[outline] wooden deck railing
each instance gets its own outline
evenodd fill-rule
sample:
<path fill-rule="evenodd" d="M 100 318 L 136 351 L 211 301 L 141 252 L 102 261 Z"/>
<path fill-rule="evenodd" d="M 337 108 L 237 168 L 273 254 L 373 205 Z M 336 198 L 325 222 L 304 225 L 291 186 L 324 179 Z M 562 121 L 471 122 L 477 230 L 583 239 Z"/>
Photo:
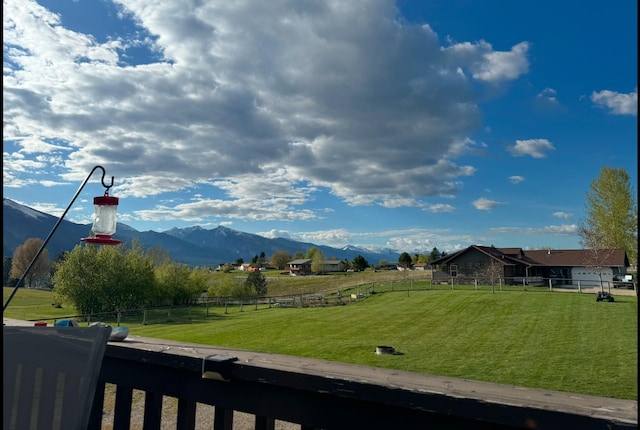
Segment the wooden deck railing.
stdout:
<path fill-rule="evenodd" d="M 171 419 L 177 429 L 213 428 L 217 430 L 239 428 L 237 420 L 234 428 L 234 412 L 244 412 L 254 416 L 250 429 L 275 429 L 279 421 L 294 423 L 301 429 L 497 429 L 638 429 L 637 401 L 614 399 L 502 385 L 296 357 L 221 348 L 130 336 L 125 341 L 109 343 L 101 369 L 99 385 L 91 415 L 90 429 L 136 429 L 131 420 L 137 410 L 144 418 L 144 429 L 160 429 L 169 418 L 164 406 L 167 396 L 178 400 Z M 213 420 L 205 426 L 198 424 L 198 404 L 209 405 L 213 410 Z M 114 403 L 115 412 L 109 420 L 102 415 L 106 405 Z M 136 400 L 137 390 L 144 392 L 144 401 Z M 115 386 L 115 401 L 107 388 Z"/>

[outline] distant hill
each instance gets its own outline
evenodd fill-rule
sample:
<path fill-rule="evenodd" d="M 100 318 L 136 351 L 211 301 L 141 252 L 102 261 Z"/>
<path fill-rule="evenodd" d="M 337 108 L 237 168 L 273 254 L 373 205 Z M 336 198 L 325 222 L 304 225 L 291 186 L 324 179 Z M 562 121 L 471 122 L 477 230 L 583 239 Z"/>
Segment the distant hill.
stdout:
<path fill-rule="evenodd" d="M 229 262 L 234 262 L 241 258 L 246 262 L 263 252 L 268 258 L 277 251 L 288 251 L 292 256 L 299 251 L 304 253 L 314 245 L 321 250 L 326 258 L 334 258 L 352 260 L 360 254 L 371 264 L 377 264 L 382 260 L 396 262 L 400 254 L 393 251 L 378 252 L 352 247 L 336 248 L 280 238 L 270 239 L 257 235 L 238 231 L 221 226 L 208 230 L 198 226 L 180 229 L 173 228 L 164 232 L 147 231 L 142 233 L 125 224 L 118 223 L 115 238 L 122 241 L 129 247 L 134 239 L 146 249 L 159 246 L 169 253 L 171 260 L 194 267 L 212 267 Z M 45 240 L 60 218 L 32 209 L 4 197 L 3 202 L 3 257 L 11 257 L 16 248 L 30 238 L 40 238 Z M 90 235 L 91 224 L 78 224 L 63 220 L 47 245 L 47 249 L 51 260 L 60 253 L 71 250 L 77 245 L 83 243 L 79 240 Z"/>

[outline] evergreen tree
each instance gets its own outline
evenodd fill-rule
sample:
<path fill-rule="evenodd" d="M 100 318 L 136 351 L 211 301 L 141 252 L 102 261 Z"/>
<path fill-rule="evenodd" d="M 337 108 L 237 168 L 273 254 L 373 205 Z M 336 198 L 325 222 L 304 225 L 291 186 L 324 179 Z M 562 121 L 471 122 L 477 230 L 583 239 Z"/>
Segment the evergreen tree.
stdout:
<path fill-rule="evenodd" d="M 266 295 L 267 291 L 267 281 L 263 274 L 256 270 L 256 271 L 249 272 L 249 274 L 244 284 L 246 288 L 250 289 L 252 293 L 258 297 L 262 297 Z"/>

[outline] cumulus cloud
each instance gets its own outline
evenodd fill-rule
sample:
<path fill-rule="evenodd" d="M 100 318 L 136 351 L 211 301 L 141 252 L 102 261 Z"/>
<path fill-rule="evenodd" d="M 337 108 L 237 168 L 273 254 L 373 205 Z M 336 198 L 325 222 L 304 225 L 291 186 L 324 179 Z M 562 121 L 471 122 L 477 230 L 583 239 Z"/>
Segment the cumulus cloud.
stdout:
<path fill-rule="evenodd" d="M 455 43 L 448 47 L 443 48 L 443 52 L 447 53 L 453 62 L 454 59 L 459 68 L 459 73 L 464 73 L 464 70 L 470 70 L 471 75 L 474 79 L 495 84 L 516 79 L 529 71 L 529 63 L 527 55 L 529 46 L 529 42 L 522 42 L 512 47 L 510 51 L 494 51 L 490 43 L 484 41 L 480 41 L 475 43 L 469 42 Z"/>
<path fill-rule="evenodd" d="M 423 210 L 434 213 L 451 212 L 455 209 L 452 205 L 446 204 L 433 204 L 428 206 L 423 209 Z"/>
<path fill-rule="evenodd" d="M 472 204 L 476 209 L 481 210 L 491 210 L 498 206 L 500 202 L 484 198 L 480 198 L 472 202 Z"/>
<path fill-rule="evenodd" d="M 555 149 L 554 145 L 546 139 L 530 139 L 528 140 L 516 140 L 516 144 L 507 148 L 507 150 L 511 155 L 515 157 L 530 156 L 534 158 L 544 158 L 547 156 L 547 152 Z"/>
<path fill-rule="evenodd" d="M 526 180 L 525 179 L 523 176 L 514 175 L 509 177 L 509 181 L 514 184 L 518 184 Z"/>
<path fill-rule="evenodd" d="M 555 113 L 565 111 L 565 107 L 561 104 L 558 98 L 557 91 L 552 88 L 546 87 L 539 93 L 535 96 L 533 105 L 536 111 L 540 113 Z"/>
<path fill-rule="evenodd" d="M 553 215 L 555 217 L 566 219 L 572 218 L 574 214 L 566 212 L 558 211 L 559 212 L 554 212 Z"/>
<path fill-rule="evenodd" d="M 509 82 L 528 72 L 528 42 L 523 42 L 502 53 L 484 41 L 443 46 L 429 26 L 412 25 L 395 19 L 398 14 L 394 0 L 369 0 L 324 2 L 254 1 L 240 2 L 218 1 L 197 2 L 187 8 L 182 1 L 159 1 L 150 7 L 146 0 L 119 0 L 119 18 L 135 26 L 136 32 L 99 37 L 66 28 L 60 17 L 32 0 L 4 1 L 4 139 L 13 149 L 3 155 L 4 160 L 44 157 L 38 162 L 3 166 L 9 187 L 21 184 L 21 172 L 44 168 L 62 181 L 80 181 L 98 160 L 120 179 L 113 191 L 125 196 L 143 197 L 206 186 L 218 189 L 222 195 L 138 213 L 141 218 L 171 216 L 196 221 L 205 216 L 242 214 L 251 219 L 308 219 L 318 215 L 298 208 L 322 186 L 350 205 L 421 206 L 421 198 L 457 195 L 462 181 L 476 172 L 469 160 L 485 148 L 468 138 L 480 125 L 478 84 Z M 131 47 L 147 52 L 146 58 L 132 61 L 129 54 Z M 255 193 L 267 193 L 272 199 L 261 204 L 254 199 Z"/>
<path fill-rule="evenodd" d="M 633 92 L 626 94 L 608 90 L 604 90 L 597 92 L 596 91 L 592 92 L 591 97 L 592 102 L 598 106 L 608 108 L 613 114 L 620 115 L 628 115 L 637 116 L 637 107 L 638 103 L 637 94 L 637 86 Z"/>

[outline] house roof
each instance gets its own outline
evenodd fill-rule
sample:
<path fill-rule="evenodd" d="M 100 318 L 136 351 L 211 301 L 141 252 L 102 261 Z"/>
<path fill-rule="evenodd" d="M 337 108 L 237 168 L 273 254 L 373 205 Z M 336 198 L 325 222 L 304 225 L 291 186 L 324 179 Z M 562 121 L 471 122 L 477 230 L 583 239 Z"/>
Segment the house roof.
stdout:
<path fill-rule="evenodd" d="M 297 265 L 311 263 L 312 260 L 310 259 L 297 259 L 289 262 L 286 264 L 293 265 Z"/>
<path fill-rule="evenodd" d="M 485 254 L 504 265 L 548 266 L 565 267 L 573 267 L 588 266 L 593 259 L 593 251 L 588 249 L 570 250 L 523 250 L 520 248 L 499 248 L 475 245 L 469 247 L 433 261 L 431 264 L 436 265 L 448 264 L 453 261 L 465 253 L 470 252 L 474 250 Z M 625 251 L 621 249 L 606 249 L 604 250 L 599 250 L 599 265 L 611 267 L 629 267 L 629 262 Z"/>
<path fill-rule="evenodd" d="M 555 250 L 539 250 L 525 251 L 525 254 L 540 265 L 551 266 L 586 266 L 592 264 L 589 262 L 594 260 L 593 251 L 588 249 L 574 250 Z M 605 249 L 598 251 L 599 264 L 603 266 L 620 266 L 629 267 L 629 262 L 625 251 L 621 249 Z"/>

